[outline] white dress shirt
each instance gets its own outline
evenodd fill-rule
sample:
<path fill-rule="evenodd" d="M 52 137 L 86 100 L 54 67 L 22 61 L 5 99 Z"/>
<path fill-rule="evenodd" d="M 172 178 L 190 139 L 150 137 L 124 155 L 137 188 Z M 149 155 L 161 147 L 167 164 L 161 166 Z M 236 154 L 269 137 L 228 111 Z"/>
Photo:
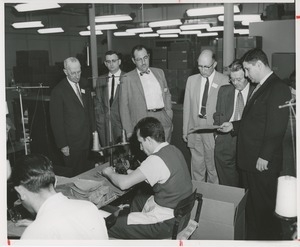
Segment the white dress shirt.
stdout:
<path fill-rule="evenodd" d="M 120 79 L 121 71 L 120 69 L 114 74 L 115 78 L 114 93 L 114 98 L 115 96 L 116 90 L 118 85 L 120 84 Z M 112 82 L 112 75 L 109 71 L 108 77 L 109 75 L 108 86 L 108 93 L 109 99 L 111 98 L 111 94 Z"/>

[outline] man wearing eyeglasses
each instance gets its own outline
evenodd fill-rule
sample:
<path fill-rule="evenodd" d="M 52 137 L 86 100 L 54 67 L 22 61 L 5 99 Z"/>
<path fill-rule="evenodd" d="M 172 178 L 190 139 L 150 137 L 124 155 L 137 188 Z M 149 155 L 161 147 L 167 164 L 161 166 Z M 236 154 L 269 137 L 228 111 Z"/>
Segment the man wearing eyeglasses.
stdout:
<path fill-rule="evenodd" d="M 51 93 L 50 104 L 50 116 L 51 124 L 57 147 L 61 150 L 65 164 L 71 171 L 70 176 L 74 176 L 79 174 L 88 169 L 87 164 L 88 156 L 90 148 L 92 133 L 95 129 L 94 122 L 93 104 L 89 87 L 82 87 L 82 85 L 87 85 L 86 81 L 81 76 L 81 66 L 79 60 L 74 57 L 70 57 L 64 60 L 64 72 L 66 76 L 62 81 L 55 86 Z"/>
<path fill-rule="evenodd" d="M 254 85 L 249 83 L 248 79 L 246 78 L 242 63 L 240 60 L 235 60 L 229 67 L 231 85 L 225 85 L 220 87 L 217 100 L 216 111 L 213 116 L 214 120 L 214 125 L 220 125 L 225 122 L 240 120 L 242 115 L 243 109 L 246 104 L 248 99 L 255 87 Z M 218 132 L 215 138 L 215 162 L 217 173 L 218 173 L 219 183 L 223 185 L 239 187 L 240 183 L 239 174 L 237 170 L 236 161 L 236 137 L 228 133 L 224 133 Z"/>
<path fill-rule="evenodd" d="M 217 64 L 214 53 L 210 50 L 206 49 L 201 52 L 198 59 L 198 66 L 200 74 L 193 75 L 188 78 L 185 91 L 185 95 L 183 109 L 183 140 L 187 143 L 191 153 L 191 171 L 192 179 L 198 181 L 206 181 L 212 183 L 218 183 L 218 178 L 215 166 L 214 157 L 214 150 L 215 142 L 212 130 L 205 129 L 200 132 L 196 132 L 188 133 L 193 129 L 213 125 L 213 115 L 216 109 L 217 94 L 221 86 L 229 83 L 228 77 L 216 71 L 215 68 Z"/>
<path fill-rule="evenodd" d="M 148 117 L 156 117 L 162 124 L 164 129 L 167 142 L 170 142 L 173 127 L 172 120 L 173 114 L 171 102 L 171 96 L 163 70 L 157 68 L 149 67 L 150 56 L 147 50 L 147 48 L 142 45 L 137 45 L 132 50 L 132 60 L 136 67 L 136 68 L 128 73 L 121 79 L 120 96 L 120 111 L 122 126 L 126 131 L 129 138 L 132 135 L 134 127 L 141 118 Z"/>
<path fill-rule="evenodd" d="M 96 128 L 99 135 L 100 139 L 101 146 L 108 146 L 110 143 L 115 144 L 121 141 L 120 139 L 122 132 L 122 128 L 119 109 L 119 90 L 120 78 L 125 74 L 120 68 L 121 62 L 120 55 L 115 51 L 110 50 L 105 53 L 105 59 L 104 63 L 108 70 L 108 74 L 100 76 L 97 82 L 95 90 L 96 94 L 94 100 L 95 108 Z M 108 125 L 111 123 L 111 126 Z"/>

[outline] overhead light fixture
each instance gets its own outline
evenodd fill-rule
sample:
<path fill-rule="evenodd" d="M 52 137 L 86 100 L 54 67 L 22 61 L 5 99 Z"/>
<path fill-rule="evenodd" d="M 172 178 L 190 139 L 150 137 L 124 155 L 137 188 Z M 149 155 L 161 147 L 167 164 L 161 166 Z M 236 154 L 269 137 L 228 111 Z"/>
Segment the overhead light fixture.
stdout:
<path fill-rule="evenodd" d="M 56 33 L 61 33 L 65 31 L 60 27 L 56 28 L 48 28 L 38 29 L 37 32 L 41 34 Z"/>
<path fill-rule="evenodd" d="M 217 6 L 213 7 L 208 7 L 202 8 L 188 9 L 186 12 L 186 13 L 189 17 L 194 16 L 202 16 L 219 15 L 224 14 L 224 6 Z M 234 5 L 233 13 L 239 13 L 240 11 L 238 6 L 236 5 Z"/>
<path fill-rule="evenodd" d="M 195 30 L 202 29 L 206 29 L 210 27 L 210 24 L 193 24 L 189 25 L 184 25 L 180 26 L 180 29 L 183 30 Z"/>
<path fill-rule="evenodd" d="M 162 27 L 171 26 L 182 25 L 182 23 L 180 19 L 173 19 L 173 20 L 157 21 L 153 22 L 149 22 L 148 26 L 149 24 L 149 27 L 155 28 L 153 27 Z"/>
<path fill-rule="evenodd" d="M 205 33 L 197 34 L 198 37 L 202 37 L 213 36 L 218 36 L 218 33 L 216 32 L 211 32 L 209 33 Z"/>
<path fill-rule="evenodd" d="M 249 29 L 234 29 L 234 34 L 247 35 L 249 35 Z"/>
<path fill-rule="evenodd" d="M 135 33 L 145 33 L 154 31 L 151 29 L 153 28 L 147 27 L 145 28 L 134 28 L 126 29 L 126 32 Z"/>
<path fill-rule="evenodd" d="M 44 26 L 41 21 L 31 21 L 27 22 L 21 22 L 13 23 L 12 26 L 17 29 L 25 28 L 29 28 L 44 27 Z"/>
<path fill-rule="evenodd" d="M 156 33 L 148 33 L 146 34 L 139 34 L 139 37 L 157 37 L 160 35 Z"/>
<path fill-rule="evenodd" d="M 252 14 L 246 15 L 240 14 L 242 15 L 235 15 L 233 16 L 233 20 L 237 22 L 248 21 L 252 22 L 261 21 L 261 16 L 257 14 Z M 224 21 L 224 15 L 220 15 L 219 17 L 218 15 L 218 20 L 222 22 Z"/>
<path fill-rule="evenodd" d="M 95 18 L 95 22 L 98 23 L 112 22 L 127 21 L 131 21 L 132 19 L 132 17 L 128 15 L 122 14 L 118 15 L 112 15 L 96 16 Z"/>
<path fill-rule="evenodd" d="M 259 20 L 261 21 L 243 21 L 240 23 L 244 26 L 249 26 L 250 23 L 263 22 L 263 20 Z"/>
<path fill-rule="evenodd" d="M 211 27 L 207 28 L 208 33 L 209 32 L 213 32 L 224 31 L 224 26 L 213 26 L 215 27 Z"/>
<path fill-rule="evenodd" d="M 157 33 L 160 34 L 173 34 L 180 33 L 181 30 L 179 29 L 160 29 L 162 30 L 157 30 Z"/>
<path fill-rule="evenodd" d="M 199 34 L 202 32 L 199 30 L 190 30 L 186 31 L 182 31 L 181 30 L 180 35 L 194 35 Z"/>
<path fill-rule="evenodd" d="M 114 36 L 135 36 L 135 33 L 123 32 L 114 32 Z"/>
<path fill-rule="evenodd" d="M 113 30 L 118 29 L 117 25 L 115 24 L 101 24 L 99 25 L 95 25 L 95 30 Z M 90 30 L 90 26 L 87 26 L 87 29 Z"/>
<path fill-rule="evenodd" d="M 82 36 L 90 36 L 91 35 L 91 31 L 82 31 L 78 33 Z M 104 33 L 102 31 L 98 30 L 96 30 L 95 33 L 97 35 L 101 35 Z"/>
<path fill-rule="evenodd" d="M 56 8 L 60 8 L 61 7 L 60 5 L 56 3 L 52 3 L 49 1 L 40 1 L 38 3 L 37 1 L 30 3 L 18 4 L 13 7 L 19 12 L 35 11 L 40 10 L 52 9 Z"/>
<path fill-rule="evenodd" d="M 177 38 L 178 36 L 178 34 L 162 34 L 161 33 L 160 38 Z"/>

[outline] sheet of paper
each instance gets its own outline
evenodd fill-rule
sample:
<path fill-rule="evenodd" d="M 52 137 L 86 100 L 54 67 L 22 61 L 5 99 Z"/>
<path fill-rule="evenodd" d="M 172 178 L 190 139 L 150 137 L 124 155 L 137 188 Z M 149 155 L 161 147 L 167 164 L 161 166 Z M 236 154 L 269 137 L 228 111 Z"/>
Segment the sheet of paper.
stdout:
<path fill-rule="evenodd" d="M 221 126 L 215 125 L 201 125 L 203 126 L 198 126 L 193 128 L 189 130 L 188 134 L 193 133 L 197 131 L 206 130 L 214 130 L 219 128 Z"/>

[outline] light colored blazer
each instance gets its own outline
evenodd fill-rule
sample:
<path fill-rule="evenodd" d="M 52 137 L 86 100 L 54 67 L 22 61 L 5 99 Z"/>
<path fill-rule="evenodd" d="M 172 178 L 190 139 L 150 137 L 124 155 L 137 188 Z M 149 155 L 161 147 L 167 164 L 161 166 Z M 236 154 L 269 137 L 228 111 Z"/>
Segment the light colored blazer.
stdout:
<path fill-rule="evenodd" d="M 201 81 L 202 77 L 200 74 L 196 74 L 189 77 L 187 81 L 185 92 L 184 102 L 183 109 L 183 134 L 184 136 L 188 135 L 188 146 L 193 147 L 195 143 L 195 138 L 196 134 L 188 134 L 189 130 L 196 127 L 201 126 L 199 115 L 199 105 L 201 85 Z M 213 114 L 215 113 L 218 93 L 220 87 L 224 85 L 229 84 L 229 80 L 228 76 L 226 76 L 216 71 L 212 84 L 210 88 L 206 106 L 206 125 L 213 125 L 214 120 L 213 119 Z"/>
<path fill-rule="evenodd" d="M 139 120 L 147 116 L 147 107 L 143 88 L 138 74 L 136 68 L 126 74 L 121 78 L 120 91 L 120 113 L 123 129 L 125 129 L 127 134 L 132 133 L 135 126 Z M 150 69 L 158 81 L 160 85 L 162 90 L 162 94 L 166 112 L 169 118 L 172 120 L 173 114 L 171 100 L 171 96 L 163 70 L 156 68 L 149 67 Z"/>

